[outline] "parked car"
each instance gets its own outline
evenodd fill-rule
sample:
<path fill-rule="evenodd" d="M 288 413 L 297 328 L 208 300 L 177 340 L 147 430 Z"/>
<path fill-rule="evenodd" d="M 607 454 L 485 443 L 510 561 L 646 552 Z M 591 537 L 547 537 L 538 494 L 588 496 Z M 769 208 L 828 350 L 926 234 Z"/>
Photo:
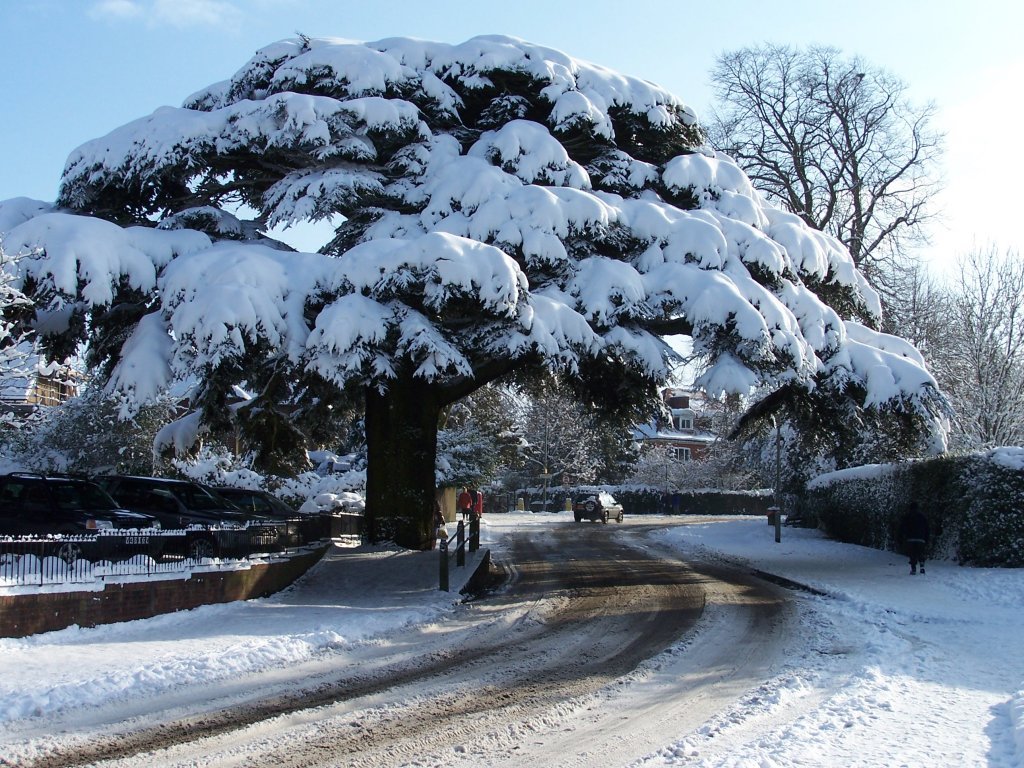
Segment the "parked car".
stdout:
<path fill-rule="evenodd" d="M 15 472 L 0 477 L 0 536 L 12 537 L 2 545 L 10 552 L 30 552 L 41 557 L 55 556 L 63 560 L 70 566 L 80 559 L 94 561 L 127 559 L 136 555 L 144 555 L 156 559 L 161 555 L 165 541 L 161 534 L 159 521 L 152 516 L 123 509 L 97 485 L 81 478 L 33 473 Z M 32 538 L 27 542 L 15 539 L 22 536 Z"/>
<path fill-rule="evenodd" d="M 193 560 L 228 555 L 237 550 L 257 544 L 272 548 L 279 545 L 283 534 L 282 525 L 273 519 L 241 510 L 225 498 L 195 482 L 183 480 L 138 476 L 110 475 L 97 478 L 97 482 L 115 498 L 119 504 L 131 510 L 153 515 L 160 520 L 164 529 L 187 529 L 183 554 Z"/>
<path fill-rule="evenodd" d="M 585 497 L 575 502 L 573 506 L 574 518 L 576 522 L 581 522 L 584 518 L 594 521 L 600 521 L 606 524 L 611 518 L 621 523 L 623 519 L 623 508 L 611 494 L 602 491 Z"/>
<path fill-rule="evenodd" d="M 267 522 L 267 518 L 245 512 L 220 495 L 214 493 L 195 482 L 166 478 L 118 475 L 97 477 L 97 482 L 122 506 L 133 511 L 152 515 L 159 519 L 165 529 L 171 528 L 176 529 L 191 526 L 218 527 L 241 527 L 251 522 Z"/>
<path fill-rule="evenodd" d="M 212 490 L 248 514 L 255 515 L 277 520 L 300 519 L 303 515 L 269 492 L 261 490 L 226 487 L 213 487 Z"/>
<path fill-rule="evenodd" d="M 94 533 L 103 530 L 160 528 L 160 523 L 154 516 L 121 508 L 109 494 L 96 484 L 83 479 L 61 476 L 17 472 L 0 476 L 0 534 L 7 535 L 83 534 Z"/>

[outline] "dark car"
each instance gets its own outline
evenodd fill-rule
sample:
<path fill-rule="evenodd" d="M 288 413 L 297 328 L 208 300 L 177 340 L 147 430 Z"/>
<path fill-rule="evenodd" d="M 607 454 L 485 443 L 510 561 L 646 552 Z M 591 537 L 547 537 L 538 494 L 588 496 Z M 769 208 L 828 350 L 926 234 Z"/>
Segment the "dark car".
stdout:
<path fill-rule="evenodd" d="M 88 534 L 106 530 L 160 528 L 160 523 L 154 516 L 123 509 L 97 484 L 78 478 L 30 473 L 10 473 L 0 477 L 0 535 Z"/>
<path fill-rule="evenodd" d="M 226 499 L 195 482 L 174 479 L 136 476 L 113 475 L 96 478 L 97 482 L 122 506 L 133 511 L 155 516 L 166 529 L 178 529 L 192 526 L 215 527 L 241 527 L 251 522 L 260 522 L 266 519 L 245 512 Z"/>
<path fill-rule="evenodd" d="M 299 518 L 304 516 L 283 501 L 267 491 L 229 487 L 216 487 L 211 489 L 248 514 L 278 520 L 287 520 Z"/>
<path fill-rule="evenodd" d="M 153 515 L 160 520 L 165 529 L 187 529 L 183 551 L 186 556 L 196 559 L 230 555 L 256 545 L 272 549 L 281 545 L 282 524 L 268 517 L 243 511 L 222 496 L 198 483 L 184 480 L 138 476 L 111 475 L 97 478 L 97 482 L 115 498 L 119 504 L 131 510 Z"/>

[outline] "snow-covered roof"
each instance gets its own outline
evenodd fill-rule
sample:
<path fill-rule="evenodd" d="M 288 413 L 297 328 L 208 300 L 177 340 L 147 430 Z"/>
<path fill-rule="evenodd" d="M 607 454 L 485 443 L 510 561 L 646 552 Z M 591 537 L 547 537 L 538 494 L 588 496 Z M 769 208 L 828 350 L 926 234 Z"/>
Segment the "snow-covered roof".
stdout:
<path fill-rule="evenodd" d="M 710 432 L 692 429 L 680 430 L 654 424 L 644 424 L 633 427 L 634 439 L 646 441 L 682 443 L 686 442 L 696 444 L 710 444 L 720 440 L 719 436 Z"/>

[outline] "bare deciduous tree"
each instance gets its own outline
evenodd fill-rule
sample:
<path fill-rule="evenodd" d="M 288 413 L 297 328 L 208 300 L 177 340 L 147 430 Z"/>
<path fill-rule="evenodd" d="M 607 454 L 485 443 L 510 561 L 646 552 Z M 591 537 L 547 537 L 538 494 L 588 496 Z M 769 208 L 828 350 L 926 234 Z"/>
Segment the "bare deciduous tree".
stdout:
<path fill-rule="evenodd" d="M 718 100 L 707 129 L 712 144 L 734 157 L 764 194 L 802 217 L 809 224 L 832 235 L 845 244 L 859 267 L 884 297 L 894 294 L 889 279 L 905 262 L 905 245 L 925 238 L 921 225 L 934 214 L 930 206 L 939 187 L 933 163 L 941 148 L 941 136 L 930 128 L 935 106 L 914 107 L 905 98 L 906 85 L 897 78 L 859 58 L 844 58 L 836 49 L 825 47 L 798 48 L 767 45 L 720 54 L 710 77 Z"/>
<path fill-rule="evenodd" d="M 1017 252 L 1000 253 L 996 246 L 991 245 L 971 251 L 962 259 L 959 283 L 950 292 L 947 341 L 933 356 L 937 377 L 953 404 L 956 414 L 950 443 L 955 447 L 974 448 L 1024 444 L 1024 263 Z"/>
<path fill-rule="evenodd" d="M 886 304 L 886 314 L 883 319 L 883 331 L 901 336 L 912 342 L 930 363 L 939 358 L 949 341 L 950 306 L 951 298 L 948 287 L 925 263 L 914 263 L 893 277 L 894 294 Z"/>

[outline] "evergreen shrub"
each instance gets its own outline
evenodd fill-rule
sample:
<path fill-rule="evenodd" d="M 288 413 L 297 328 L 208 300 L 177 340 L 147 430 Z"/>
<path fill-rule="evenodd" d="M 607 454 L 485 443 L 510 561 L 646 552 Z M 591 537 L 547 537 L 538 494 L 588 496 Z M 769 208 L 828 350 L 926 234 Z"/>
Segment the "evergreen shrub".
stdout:
<path fill-rule="evenodd" d="M 570 489 L 570 496 L 575 499 L 598 490 L 610 492 L 623 507 L 625 514 L 759 515 L 765 515 L 773 500 L 770 492 L 761 490 L 749 491 L 737 491 L 713 489 L 693 489 L 674 493 L 650 486 L 636 485 L 604 485 L 600 486 L 582 486 Z"/>
<path fill-rule="evenodd" d="M 819 526 L 827 535 L 840 541 L 893 551 L 900 551 L 899 521 L 912 502 L 916 502 L 929 519 L 932 531 L 931 556 L 955 559 L 964 565 L 1021 567 L 1024 563 L 1024 448 L 1003 448 L 983 453 L 945 456 L 902 463 L 855 467 L 820 476 L 809 483 L 798 508 L 815 513 Z"/>

